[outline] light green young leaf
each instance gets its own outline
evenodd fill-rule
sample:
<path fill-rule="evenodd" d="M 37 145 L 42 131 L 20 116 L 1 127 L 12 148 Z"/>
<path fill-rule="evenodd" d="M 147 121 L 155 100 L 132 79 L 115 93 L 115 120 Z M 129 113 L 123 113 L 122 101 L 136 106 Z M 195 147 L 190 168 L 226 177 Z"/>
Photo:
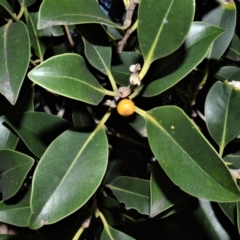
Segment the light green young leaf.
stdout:
<path fill-rule="evenodd" d="M 6 115 L 2 117 L 3 120 L 14 129 L 14 130 L 24 142 L 26 145 L 36 156 L 41 157 L 50 143 L 59 135 L 64 131 L 71 127 L 69 123 L 63 119 L 59 117 L 45 113 L 41 112 L 25 112 L 25 113 Z"/>
<path fill-rule="evenodd" d="M 221 154 L 223 153 L 224 147 L 240 133 L 240 111 L 239 107 L 240 99 L 240 88 L 236 88 L 230 84 L 226 81 L 224 82 L 217 82 L 213 85 L 208 94 L 206 99 L 205 106 L 205 115 L 207 127 L 210 134 L 215 141 L 219 146 Z"/>
<path fill-rule="evenodd" d="M 8 149 L 4 150 L 0 150 L 0 183 L 0 187 L 2 194 L 2 198 L 4 201 L 10 198 L 16 194 L 21 187 L 24 180 L 27 174 L 31 168 L 34 162 L 34 160 L 28 156 L 18 152 L 11 150 L 6 150 Z"/>
<path fill-rule="evenodd" d="M 1 75 L 0 82 L 0 91 L 8 100 L 11 104 L 15 104 L 24 78 L 27 70 L 30 58 L 30 43 L 28 34 L 27 29 L 25 25 L 21 20 L 17 22 L 13 23 L 10 22 L 0 28 L 0 63 L 1 61 L 0 68 Z"/>
<path fill-rule="evenodd" d="M 96 128 L 93 132 L 92 129 L 74 129 L 66 131 L 55 140 L 51 144 L 41 159 L 35 171 L 33 178 L 31 201 L 32 214 L 29 221 L 29 227 L 35 229 L 36 229 L 48 224 L 54 223 L 66 217 L 84 205 L 95 192 L 99 186 L 106 170 L 108 155 L 108 145 L 105 131 L 101 128 Z"/>
<path fill-rule="evenodd" d="M 146 61 L 149 65 L 157 59 L 161 58 L 170 54 L 176 50 L 181 46 L 184 41 L 192 23 L 194 15 L 195 7 L 195 0 L 180 0 L 176 1 L 172 0 L 161 0 L 161 2 L 154 0 L 141 0 L 139 5 L 138 14 L 139 21 L 138 24 L 138 36 L 140 47 L 146 64 Z"/>
<path fill-rule="evenodd" d="M 117 25 L 110 20 L 103 12 L 98 5 L 97 1 L 93 0 L 88 0 L 87 5 L 85 0 L 62 0 L 61 2 L 54 0 L 44 0 L 41 5 L 39 16 L 38 29 L 40 29 L 55 25 L 71 25 L 75 24 L 94 23 L 102 24 L 110 26 L 117 28 L 123 28 Z"/>
<path fill-rule="evenodd" d="M 149 214 L 150 203 L 149 192 L 149 181 L 146 180 L 122 176 L 124 177 L 118 177 L 110 184 L 106 186 L 110 187 L 113 192 L 119 201 L 125 203 L 127 209 L 133 208 L 140 212 L 141 213 L 145 214 Z"/>
<path fill-rule="evenodd" d="M 228 47 L 232 39 L 235 30 L 236 24 L 236 6 L 234 2 L 235 1 L 220 1 L 219 0 L 220 4 L 217 8 L 215 8 L 203 17 L 202 21 L 208 23 L 209 23 L 222 28 L 225 30 L 225 33 L 220 36 L 213 44 L 209 50 L 209 53 L 208 58 L 212 60 L 217 60 L 221 57 Z"/>
<path fill-rule="evenodd" d="M 45 61 L 41 64 L 29 72 L 28 76 L 32 81 L 46 89 L 52 92 L 74 99 L 96 105 L 102 100 L 106 92 L 106 91 L 95 78 L 90 72 L 87 68 L 83 58 L 79 55 L 69 53 L 55 56 Z"/>
<path fill-rule="evenodd" d="M 28 220 L 31 213 L 30 206 L 29 205 L 31 191 L 29 189 L 24 195 L 20 201 L 15 204 L 7 204 L 2 201 L 0 203 L 0 221 L 6 223 L 17 226 L 22 227 L 27 227 L 28 225 Z"/>
<path fill-rule="evenodd" d="M 159 163 L 173 183 L 189 194 L 198 197 L 204 198 L 212 201 L 223 202 L 231 202 L 240 200 L 240 193 L 236 183 L 233 179 L 229 171 L 222 160 L 213 148 L 199 131 L 190 119 L 185 115 L 183 111 L 176 107 L 172 106 L 166 106 L 152 109 L 147 112 L 137 109 L 135 110 L 145 118 L 149 142 L 152 150 Z"/>
<path fill-rule="evenodd" d="M 145 78 L 148 79 L 146 86 L 144 85 L 143 95 L 146 97 L 149 97 L 157 95 L 165 91 L 176 84 L 195 68 L 204 58 L 209 48 L 212 43 L 217 37 L 223 33 L 223 29 L 210 25 L 206 23 L 198 22 L 194 22 L 192 25 L 184 43 L 182 47 L 172 54 L 162 59 L 158 60 L 152 64 L 149 75 Z M 151 82 L 148 84 L 149 80 Z"/>

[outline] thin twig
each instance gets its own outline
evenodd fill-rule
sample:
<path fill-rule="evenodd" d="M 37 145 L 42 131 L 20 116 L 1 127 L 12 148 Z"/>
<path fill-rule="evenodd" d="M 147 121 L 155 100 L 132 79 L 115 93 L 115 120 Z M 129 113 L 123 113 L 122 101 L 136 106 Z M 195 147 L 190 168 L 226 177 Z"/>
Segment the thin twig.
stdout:
<path fill-rule="evenodd" d="M 71 34 L 67 25 L 64 25 L 64 28 L 66 32 L 69 42 L 69 43 L 72 49 L 73 47 L 74 49 L 75 44 L 72 38 Z"/>
<path fill-rule="evenodd" d="M 136 21 L 132 27 L 127 30 L 124 36 L 121 41 L 118 42 L 117 52 L 122 52 L 125 45 L 132 32 L 137 28 L 138 21 Z"/>

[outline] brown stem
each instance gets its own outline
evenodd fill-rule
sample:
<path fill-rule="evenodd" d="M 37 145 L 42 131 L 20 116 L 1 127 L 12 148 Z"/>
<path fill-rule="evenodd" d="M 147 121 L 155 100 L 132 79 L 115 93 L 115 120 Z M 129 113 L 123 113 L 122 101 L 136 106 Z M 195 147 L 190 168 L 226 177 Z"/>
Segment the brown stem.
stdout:
<path fill-rule="evenodd" d="M 132 29 L 131 28 L 127 30 L 124 36 L 121 41 L 118 42 L 117 52 L 119 52 L 119 53 L 123 51 L 124 46 L 126 43 L 128 39 L 132 32 Z"/>

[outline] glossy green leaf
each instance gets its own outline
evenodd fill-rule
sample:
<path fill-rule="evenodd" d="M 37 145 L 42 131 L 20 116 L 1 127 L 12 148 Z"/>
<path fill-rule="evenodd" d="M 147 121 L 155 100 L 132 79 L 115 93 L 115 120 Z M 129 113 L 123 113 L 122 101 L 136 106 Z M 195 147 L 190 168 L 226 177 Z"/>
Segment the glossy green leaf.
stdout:
<path fill-rule="evenodd" d="M 2 195 L 2 198 L 4 201 L 10 198 L 16 194 L 21 187 L 26 176 L 29 171 L 33 165 L 34 161 L 33 159 L 28 156 L 18 152 L 16 152 L 12 150 L 0 150 L 0 187 Z"/>
<path fill-rule="evenodd" d="M 106 173 L 103 180 L 103 184 L 109 184 L 115 179 L 118 177 L 120 177 L 126 168 L 126 163 L 124 159 L 119 156 L 119 157 L 111 159 L 109 160 L 107 168 Z"/>
<path fill-rule="evenodd" d="M 141 116 L 137 114 L 136 113 L 136 117 L 135 115 L 134 118 L 129 120 L 129 124 L 134 128 L 134 130 L 138 132 L 140 136 L 145 137 L 147 137 L 147 132 L 144 118 Z"/>
<path fill-rule="evenodd" d="M 43 56 L 46 49 L 46 45 L 41 41 L 40 36 L 41 38 L 41 32 L 43 31 L 38 30 L 37 27 L 38 17 L 38 13 L 29 13 L 28 16 L 28 23 L 27 25 L 31 42 L 31 46 L 33 49 L 35 54 L 42 60 L 43 60 Z"/>
<path fill-rule="evenodd" d="M 207 127 L 210 134 L 215 141 L 219 146 L 221 151 L 223 151 L 224 147 L 233 139 L 240 133 L 240 111 L 239 107 L 240 97 L 240 90 L 232 86 L 229 82 L 225 81 L 226 82 L 217 82 L 213 85 L 208 94 L 206 99 L 205 106 L 205 115 Z"/>
<path fill-rule="evenodd" d="M 22 113 L 3 116 L 2 118 L 7 124 L 11 126 L 14 130 L 24 142 L 27 146 L 36 156 L 41 157 L 50 143 L 60 134 L 67 129 L 71 127 L 70 124 L 63 119 L 59 117 L 45 113 L 41 112 L 25 112 L 27 113 Z"/>
<path fill-rule="evenodd" d="M 222 210 L 225 214 L 230 220 L 233 224 L 236 224 L 237 220 L 236 222 L 237 218 L 236 220 L 236 203 L 219 203 L 219 205 Z"/>
<path fill-rule="evenodd" d="M 95 78 L 89 71 L 86 66 L 84 60 L 80 55 L 74 54 L 63 54 L 51 58 L 45 61 L 41 64 L 32 70 L 28 75 L 31 80 L 42 87 L 52 92 L 74 99 L 96 105 L 102 100 L 105 94 L 105 90 Z"/>
<path fill-rule="evenodd" d="M 10 15 L 12 15 L 13 11 L 11 5 L 5 0 L 0 0 L 0 10 L 2 6 Z"/>
<path fill-rule="evenodd" d="M 33 88 L 31 87 L 26 91 L 22 94 L 21 92 L 18 100 L 14 106 L 11 105 L 5 98 L 0 101 L 1 110 L 0 111 L 0 115 L 2 115 L 10 113 L 15 113 L 28 111 L 32 111 L 34 110 L 33 101 Z M 0 150 L 3 149 L 15 149 L 16 146 L 19 139 L 17 135 L 13 132 L 1 118 L 0 121 Z"/>
<path fill-rule="evenodd" d="M 122 176 L 124 177 L 119 177 L 112 182 L 112 183 L 106 186 L 110 187 L 113 192 L 118 200 L 118 201 L 126 203 L 125 204 L 127 209 L 133 208 L 140 212 L 141 213 L 145 214 L 149 214 L 149 201 L 150 203 L 149 194 L 149 181 L 146 180 Z"/>
<path fill-rule="evenodd" d="M 15 104 L 28 66 L 30 58 L 30 43 L 28 33 L 25 24 L 21 21 L 14 23 L 9 23 L 0 28 L 0 62 L 3 64 L 0 64 L 1 79 L 0 80 L 0 91 L 8 100 L 11 104 Z"/>
<path fill-rule="evenodd" d="M 0 119 L 0 150 L 5 149 L 15 149 L 18 141 L 19 139 L 17 135 L 8 127 L 6 123 L 4 123 L 4 120 Z"/>
<path fill-rule="evenodd" d="M 235 61 L 240 61 L 240 41 L 237 35 L 234 33 L 233 37 L 225 55 L 227 58 Z"/>
<path fill-rule="evenodd" d="M 100 71 L 106 75 L 110 75 L 111 58 L 112 52 L 108 38 L 102 26 L 98 24 L 82 24 L 84 25 L 79 25 L 78 28 L 80 32 L 84 42 L 85 50 L 84 48 L 86 57 L 91 64 L 92 65 Z M 100 37 L 96 38 L 96 35 Z"/>
<path fill-rule="evenodd" d="M 161 58 L 170 54 L 179 48 L 182 44 L 189 30 L 192 23 L 195 9 L 195 0 L 180 0 L 176 1 L 172 0 L 162 0 L 160 5 L 158 1 L 152 0 L 141 0 L 139 5 L 138 14 L 139 19 L 138 26 L 138 37 L 140 46 L 144 59 L 145 63 L 151 64 L 155 60 Z"/>
<path fill-rule="evenodd" d="M 221 220 L 223 218 L 221 218 L 217 215 L 215 210 L 211 202 L 202 199 L 198 199 L 199 205 L 199 207 L 195 210 L 194 215 L 195 219 L 201 224 L 201 230 L 207 234 L 208 238 L 208 239 L 221 240 L 226 239 L 230 240 L 231 238 L 229 235 L 228 231 L 226 231 L 225 226 Z"/>
<path fill-rule="evenodd" d="M 150 194 L 151 198 L 150 209 L 150 217 L 154 217 L 160 213 L 170 208 L 176 204 L 180 202 L 189 197 L 185 192 L 181 191 L 181 189 L 172 183 L 165 173 L 160 167 L 158 163 L 155 163 L 153 167 L 153 168 L 150 181 Z"/>
<path fill-rule="evenodd" d="M 86 129 L 77 130 L 77 129 L 68 130 L 58 137 L 49 147 L 41 159 L 35 171 L 33 178 L 33 183 L 31 201 L 32 214 L 29 221 L 29 227 L 35 229 L 42 227 L 44 225 L 56 222 L 72 213 L 81 207 L 94 193 L 99 186 L 106 170 L 108 155 L 108 145 L 105 131 L 101 128 L 97 128 L 92 132 Z"/>
<path fill-rule="evenodd" d="M 231 154 L 226 155 L 224 156 L 224 160 L 229 163 L 230 163 L 232 164 L 228 166 L 229 168 L 234 169 L 240 169 L 240 153 L 238 150 L 238 152 Z"/>
<path fill-rule="evenodd" d="M 226 80 L 230 81 L 231 80 L 235 80 L 240 79 L 240 68 L 236 66 L 224 66 L 220 68 L 215 75 L 216 78 L 220 80 Z"/>
<path fill-rule="evenodd" d="M 63 0 L 60 2 L 53 0 L 44 0 L 40 8 L 38 27 L 40 29 L 55 25 L 71 25 L 75 24 L 94 23 L 102 24 L 118 28 L 122 28 L 121 27 L 112 22 L 103 12 L 98 5 L 97 1 L 93 0 L 89 0 L 86 5 L 86 0 Z M 51 10 L 54 9 L 54 11 Z"/>
<path fill-rule="evenodd" d="M 173 183 L 189 194 L 198 197 L 220 202 L 229 202 L 238 201 L 240 198 L 240 193 L 236 184 L 227 168 L 220 157 L 199 131 L 190 119 L 185 115 L 183 111 L 176 107 L 172 106 L 167 106 L 165 107 L 161 107 L 150 110 L 148 112 L 140 111 L 141 115 L 145 118 L 150 146 L 155 156 L 166 173 Z"/>
<path fill-rule="evenodd" d="M 206 22 L 222 28 L 225 30 L 225 33 L 220 36 L 213 44 L 209 50 L 209 53 L 208 58 L 212 60 L 217 60 L 221 57 L 228 47 L 230 43 L 234 33 L 236 25 L 236 7 L 234 1 L 221 1 L 221 4 L 217 7 L 212 10 L 207 14 L 206 14 L 202 20 L 204 22 Z"/>
<path fill-rule="evenodd" d="M 98 206 L 100 210 L 104 216 L 108 224 L 112 226 L 117 225 L 120 223 L 121 219 L 121 205 L 118 201 L 114 199 L 109 197 L 101 196 L 102 197 L 98 198 Z"/>
<path fill-rule="evenodd" d="M 73 111 L 72 118 L 75 127 L 77 127 L 90 126 L 95 124 L 94 120 L 87 108 L 85 104 L 79 103 L 78 103 L 76 107 L 75 107 Z"/>
<path fill-rule="evenodd" d="M 157 95 L 163 92 L 176 84 L 195 68 L 204 58 L 210 46 L 215 39 L 221 34 L 222 34 L 223 30 L 217 27 L 204 23 L 198 22 L 194 22 L 191 27 L 183 46 L 171 55 L 157 61 L 151 66 L 149 75 L 147 75 L 147 79 L 151 82 L 144 87 L 143 94 L 145 97 L 149 97 Z"/>
<path fill-rule="evenodd" d="M 27 7 L 35 3 L 37 1 L 35 0 L 18 0 L 21 6 L 26 7 Z"/>
<path fill-rule="evenodd" d="M 3 222 L 13 225 L 21 227 L 25 227 L 28 226 L 28 220 L 31 213 L 30 206 L 29 207 L 30 195 L 31 193 L 29 189 L 16 204 L 7 204 L 3 202 L 0 202 L 0 221 Z"/>
<path fill-rule="evenodd" d="M 237 211 L 237 223 L 238 231 L 240 234 L 240 203 L 239 201 L 236 205 Z"/>
<path fill-rule="evenodd" d="M 115 240 L 119 239 L 124 240 L 133 240 L 133 238 L 129 236 L 124 233 L 117 230 L 109 226 L 105 226 L 102 233 L 101 238 L 101 240 Z"/>
<path fill-rule="evenodd" d="M 142 56 L 140 53 L 132 52 L 122 52 L 113 55 L 112 64 L 111 68 L 112 74 L 114 78 L 117 83 L 124 86 L 128 86 L 131 73 L 129 69 L 130 66 L 134 64 L 138 63 L 142 64 Z"/>

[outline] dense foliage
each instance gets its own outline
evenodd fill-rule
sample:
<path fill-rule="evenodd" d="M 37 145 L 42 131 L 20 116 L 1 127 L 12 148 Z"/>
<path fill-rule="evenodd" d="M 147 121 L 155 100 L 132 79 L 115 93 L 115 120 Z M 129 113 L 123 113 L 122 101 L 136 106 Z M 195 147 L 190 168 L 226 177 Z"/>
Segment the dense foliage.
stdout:
<path fill-rule="evenodd" d="M 159 239 L 238 239 L 240 230 L 240 193 L 238 180 L 240 176 L 240 51 L 238 7 L 240 2 L 229 0 L 211 0 L 207 1 L 183 0 L 20 0 L 0 0 L 0 187 L 0 239 L 64 239 L 100 239 L 104 240 Z"/>

